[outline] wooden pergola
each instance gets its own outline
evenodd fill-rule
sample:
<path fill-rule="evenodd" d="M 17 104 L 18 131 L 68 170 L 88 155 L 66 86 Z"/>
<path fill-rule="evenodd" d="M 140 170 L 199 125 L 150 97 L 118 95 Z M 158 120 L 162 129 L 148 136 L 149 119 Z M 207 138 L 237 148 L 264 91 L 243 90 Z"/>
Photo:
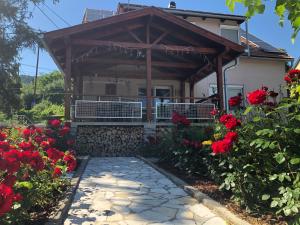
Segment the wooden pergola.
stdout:
<path fill-rule="evenodd" d="M 155 7 L 151 7 L 129 12 L 103 19 L 50 32 L 44 34 L 44 42 L 48 50 L 58 66 L 65 74 L 65 118 L 69 120 L 70 116 L 71 95 L 76 94 L 82 94 L 83 80 L 81 76 L 96 73 L 101 76 L 112 76 L 110 68 L 119 65 L 145 66 L 145 73 L 132 73 L 120 72 L 119 76 L 126 78 L 146 79 L 147 87 L 147 120 L 151 120 L 152 103 L 151 98 L 152 79 L 175 79 L 181 81 L 182 93 L 184 93 L 185 82 L 189 82 L 191 97 L 194 97 L 194 84 L 214 72 L 217 74 L 217 89 L 221 108 L 224 108 L 223 95 L 223 76 L 222 67 L 244 52 L 244 47 L 220 36 L 163 11 Z"/>

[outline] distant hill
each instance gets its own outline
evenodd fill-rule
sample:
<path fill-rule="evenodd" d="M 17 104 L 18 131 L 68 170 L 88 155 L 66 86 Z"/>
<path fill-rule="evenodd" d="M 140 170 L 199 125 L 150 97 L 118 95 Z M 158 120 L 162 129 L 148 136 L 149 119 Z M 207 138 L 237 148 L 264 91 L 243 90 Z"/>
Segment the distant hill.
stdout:
<path fill-rule="evenodd" d="M 21 81 L 23 84 L 28 84 L 34 81 L 34 76 L 24 75 L 20 75 Z"/>

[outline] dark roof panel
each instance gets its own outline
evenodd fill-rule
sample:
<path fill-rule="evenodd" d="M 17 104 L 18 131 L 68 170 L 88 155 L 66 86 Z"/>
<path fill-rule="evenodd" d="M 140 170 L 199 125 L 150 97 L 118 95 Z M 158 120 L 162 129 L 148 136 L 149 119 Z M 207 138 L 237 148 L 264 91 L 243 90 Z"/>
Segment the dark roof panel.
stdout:
<path fill-rule="evenodd" d="M 237 21 L 240 24 L 244 22 L 246 18 L 246 17 L 239 15 L 226 14 L 220 13 L 206 12 L 202 11 L 186 10 L 174 8 L 170 8 L 156 7 L 158 8 L 172 14 L 184 16 L 200 17 L 207 18 L 211 18 L 220 19 Z M 126 9 L 126 11 L 136 10 L 139 9 L 143 8 L 150 7 L 150 6 L 136 4 L 120 3 L 119 4 L 119 11 L 120 7 Z"/>

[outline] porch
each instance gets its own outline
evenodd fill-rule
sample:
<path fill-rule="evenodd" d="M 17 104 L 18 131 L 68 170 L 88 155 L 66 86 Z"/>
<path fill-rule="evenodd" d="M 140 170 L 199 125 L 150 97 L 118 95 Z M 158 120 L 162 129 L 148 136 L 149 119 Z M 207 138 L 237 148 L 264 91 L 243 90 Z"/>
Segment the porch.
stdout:
<path fill-rule="evenodd" d="M 178 112 L 197 122 L 210 119 L 209 113 L 215 106 L 224 110 L 223 89 L 223 72 L 222 67 L 240 55 L 245 50 L 242 46 L 194 25 L 183 19 L 153 7 L 133 11 L 88 23 L 46 33 L 44 37 L 45 44 L 54 59 L 65 75 L 65 119 L 80 122 L 102 122 L 106 121 L 127 122 L 169 122 L 173 112 Z M 196 83 L 216 71 L 218 95 L 205 98 L 198 98 L 194 94 L 194 87 Z"/>

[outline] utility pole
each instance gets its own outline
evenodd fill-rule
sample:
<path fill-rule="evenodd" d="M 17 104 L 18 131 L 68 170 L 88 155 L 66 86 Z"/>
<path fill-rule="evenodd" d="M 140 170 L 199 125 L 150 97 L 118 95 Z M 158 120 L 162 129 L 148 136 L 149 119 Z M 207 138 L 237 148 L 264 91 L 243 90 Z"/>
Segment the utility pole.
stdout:
<path fill-rule="evenodd" d="M 36 70 L 34 82 L 34 93 L 32 106 L 34 106 L 36 103 L 36 96 L 37 80 L 38 76 L 39 60 L 39 54 L 40 48 L 38 45 L 37 51 L 37 55 L 36 66 Z"/>

